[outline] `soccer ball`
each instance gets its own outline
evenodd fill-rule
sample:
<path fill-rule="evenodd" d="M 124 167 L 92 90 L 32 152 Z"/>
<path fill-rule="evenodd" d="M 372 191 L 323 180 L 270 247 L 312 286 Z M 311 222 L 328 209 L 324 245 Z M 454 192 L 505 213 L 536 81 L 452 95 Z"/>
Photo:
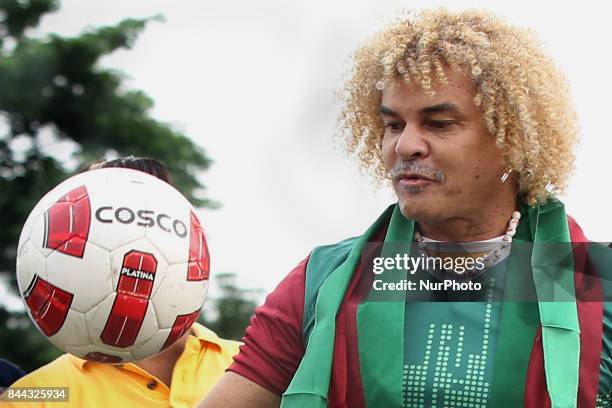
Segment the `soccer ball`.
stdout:
<path fill-rule="evenodd" d="M 138 360 L 154 355 L 173 343 L 189 329 L 198 316 L 207 292 L 209 272 L 209 256 L 203 230 L 193 208 L 186 198 L 169 184 L 147 173 L 123 168 L 105 168 L 84 172 L 68 179 L 46 194 L 31 212 L 22 230 L 18 246 L 16 271 L 19 289 L 30 316 L 42 333 L 59 348 L 84 359 L 112 363 Z"/>

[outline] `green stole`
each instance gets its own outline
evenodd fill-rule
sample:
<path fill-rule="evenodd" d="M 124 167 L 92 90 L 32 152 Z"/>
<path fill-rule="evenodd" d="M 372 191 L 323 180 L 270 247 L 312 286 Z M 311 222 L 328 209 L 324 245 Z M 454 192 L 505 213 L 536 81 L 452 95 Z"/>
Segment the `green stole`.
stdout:
<path fill-rule="evenodd" d="M 573 276 L 574 270 L 567 219 L 561 201 L 549 201 L 546 205 L 528 207 L 520 205 L 523 217 L 513 242 L 534 242 L 533 251 L 527 256 L 522 252 L 510 259 L 506 293 L 511 294 L 527 285 L 534 286 L 539 303 L 510 301 L 503 304 L 495 355 L 490 407 L 523 406 L 523 392 L 516 391 L 525 389 L 526 369 L 538 324 L 542 326 L 542 338 L 547 387 L 552 408 L 576 408 L 577 400 L 580 344 L 578 318 L 574 296 Z M 348 255 L 326 278 L 319 288 L 314 304 L 314 324 L 309 335 L 304 356 L 289 386 L 283 395 L 281 408 L 326 407 L 332 368 L 336 318 L 340 306 L 366 243 L 388 218 L 388 212 L 393 210 L 384 243 L 408 243 L 412 241 L 414 222 L 402 216 L 396 204 L 391 207 L 361 236 L 355 241 Z M 402 384 L 404 339 L 405 302 L 362 301 L 357 310 L 357 322 L 360 366 L 366 406 L 402 407 Z M 533 282 L 520 281 L 525 274 L 512 273 L 512 269 L 531 266 Z M 567 242 L 561 247 L 539 244 Z M 382 256 L 389 256 L 388 251 L 384 246 Z M 308 263 L 313 261 L 314 252 Z"/>

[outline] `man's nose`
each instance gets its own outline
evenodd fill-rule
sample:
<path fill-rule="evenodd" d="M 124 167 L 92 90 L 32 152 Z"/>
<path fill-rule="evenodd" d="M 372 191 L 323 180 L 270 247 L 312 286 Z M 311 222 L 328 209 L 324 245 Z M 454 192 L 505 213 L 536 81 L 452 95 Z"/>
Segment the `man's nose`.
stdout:
<path fill-rule="evenodd" d="M 417 158 L 425 158 L 429 153 L 429 146 L 421 130 L 416 126 L 405 125 L 402 133 L 398 139 L 395 148 L 395 152 L 400 159 L 411 160 Z"/>

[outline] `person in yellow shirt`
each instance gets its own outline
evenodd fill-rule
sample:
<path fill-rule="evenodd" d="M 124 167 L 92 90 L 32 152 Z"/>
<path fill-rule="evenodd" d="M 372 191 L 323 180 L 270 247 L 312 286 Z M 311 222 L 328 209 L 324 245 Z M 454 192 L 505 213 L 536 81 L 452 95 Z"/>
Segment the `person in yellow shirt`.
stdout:
<path fill-rule="evenodd" d="M 48 364 L 36 370 L 17 381 L 10 387 L 68 387 L 68 402 L 54 402 L 50 399 L 45 402 L 18 402 L 15 397 L 11 402 L 4 393 L 5 400 L 0 399 L 0 407 L 47 407 L 51 408 L 66 407 L 99 407 L 110 408 L 147 407 L 171 407 L 175 408 L 192 407 L 205 396 L 221 377 L 234 356 L 238 351 L 239 342 L 221 339 L 214 332 L 195 322 L 190 331 L 164 351 L 148 359 L 117 365 L 108 364 L 84 360 L 69 354 L 65 354 Z"/>
<path fill-rule="evenodd" d="M 24 408 L 29 407 L 99 407 L 110 408 L 147 407 L 168 407 L 179 408 L 195 406 L 209 391 L 222 376 L 232 361 L 232 357 L 238 352 L 239 342 L 219 338 L 215 333 L 196 322 L 180 339 L 159 354 L 143 360 L 115 365 L 85 360 L 67 353 L 46 365 L 21 378 L 0 396 L 0 407 Z M 171 184 L 170 175 L 164 164 L 152 159 L 130 157 L 94 163 L 88 169 L 107 167 L 125 167 L 147 172 Z M 9 390 L 22 387 L 68 387 L 68 402 L 54 402 L 51 398 L 44 402 L 26 402 L 15 397 L 9 398 Z"/>

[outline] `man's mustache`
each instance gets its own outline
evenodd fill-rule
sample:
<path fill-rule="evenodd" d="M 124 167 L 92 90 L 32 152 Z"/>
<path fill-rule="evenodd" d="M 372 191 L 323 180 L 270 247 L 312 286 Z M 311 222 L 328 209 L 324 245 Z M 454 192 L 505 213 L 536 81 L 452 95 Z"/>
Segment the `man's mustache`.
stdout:
<path fill-rule="evenodd" d="M 400 161 L 388 172 L 388 176 L 393 180 L 410 175 L 416 175 L 439 182 L 443 182 L 445 178 L 443 172 L 427 166 L 421 165 L 414 161 Z"/>

